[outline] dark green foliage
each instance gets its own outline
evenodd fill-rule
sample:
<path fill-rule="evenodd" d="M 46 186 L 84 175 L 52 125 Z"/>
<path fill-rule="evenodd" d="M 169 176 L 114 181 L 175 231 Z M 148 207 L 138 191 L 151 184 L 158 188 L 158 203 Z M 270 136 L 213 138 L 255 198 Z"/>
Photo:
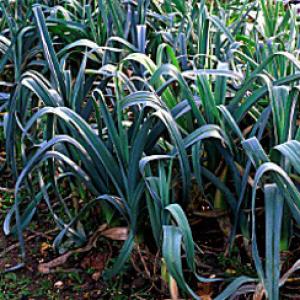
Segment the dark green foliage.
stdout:
<path fill-rule="evenodd" d="M 300 67 L 298 59 L 299 33 L 297 9 L 280 1 L 174 1 L 65 0 L 57 1 L 10 1 L 0 1 L 0 60 L 1 84 L 4 88 L 0 96 L 1 125 L 4 129 L 4 136 L 0 136 L 1 143 L 5 143 L 6 155 L 5 165 L 11 169 L 16 181 L 14 205 L 7 214 L 4 224 L 5 234 L 16 233 L 20 241 L 22 258 L 18 268 L 25 262 L 25 247 L 22 233 L 30 223 L 41 201 L 45 201 L 60 231 L 53 244 L 60 250 L 85 243 L 88 235 L 82 217 L 99 204 L 102 208 L 101 222 L 126 223 L 129 228 L 129 235 L 112 267 L 104 274 L 108 279 L 121 272 L 136 242 L 140 222 L 149 221 L 157 248 L 162 248 L 162 255 L 170 276 L 174 278 L 181 289 L 197 299 L 198 297 L 186 280 L 182 265 L 183 253 L 190 273 L 200 282 L 221 281 L 222 278 L 209 279 L 198 275 L 195 246 L 187 214 L 190 204 L 194 201 L 192 189 L 197 185 L 213 210 L 215 204 L 229 209 L 232 227 L 228 247 L 232 249 L 237 232 L 251 240 L 253 260 L 258 278 L 236 277 L 216 299 L 226 299 L 248 282 L 260 282 L 270 300 L 279 299 L 280 273 L 280 250 L 287 250 L 293 233 L 288 230 L 294 222 L 300 222 L 300 195 L 297 183 L 299 174 L 300 132 L 298 119 Z M 256 198 L 258 188 L 263 190 L 265 226 L 265 254 L 259 253 L 260 246 L 256 236 Z M 68 202 L 62 184 L 79 193 L 82 201 L 80 205 Z M 252 209 L 251 221 L 245 214 L 244 209 Z M 53 206 L 53 197 L 59 201 L 60 207 Z M 206 190 L 207 182 L 214 188 Z M 262 261 L 266 257 L 264 268 Z"/>

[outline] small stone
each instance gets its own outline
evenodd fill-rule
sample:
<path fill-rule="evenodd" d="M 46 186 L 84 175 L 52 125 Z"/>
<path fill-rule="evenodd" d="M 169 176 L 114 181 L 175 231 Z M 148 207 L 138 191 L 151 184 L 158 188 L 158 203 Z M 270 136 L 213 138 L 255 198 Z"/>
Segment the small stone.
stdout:
<path fill-rule="evenodd" d="M 54 288 L 58 289 L 62 289 L 64 285 L 64 283 L 62 281 L 58 281 L 54 283 Z"/>
<path fill-rule="evenodd" d="M 101 273 L 102 272 L 96 272 L 92 274 L 92 278 L 94 281 L 98 281 L 100 279 Z"/>

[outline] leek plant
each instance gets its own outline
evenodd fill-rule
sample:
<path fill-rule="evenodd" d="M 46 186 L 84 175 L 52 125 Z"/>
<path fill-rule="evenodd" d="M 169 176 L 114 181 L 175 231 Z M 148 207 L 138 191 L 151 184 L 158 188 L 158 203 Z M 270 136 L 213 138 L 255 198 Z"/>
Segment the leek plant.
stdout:
<path fill-rule="evenodd" d="M 300 141 L 299 116 L 299 19 L 297 10 L 292 4 L 275 1 L 170 0 L 166 1 L 72 0 L 41 0 L 13 1 L 5 0 L 0 2 L 0 113 L 4 136 L 0 140 L 5 146 L 6 156 L 5 167 L 10 169 L 15 179 L 15 201 L 3 224 L 5 233 L 18 235 L 22 261 L 12 269 L 24 266 L 26 257 L 23 233 L 35 216 L 41 202 L 45 202 L 59 231 L 53 243 L 60 252 L 83 244 L 89 239 L 85 217 L 96 204 L 101 207 L 99 223 L 126 224 L 130 231 L 115 262 L 104 274 L 106 278 L 121 274 L 138 240 L 137 236 L 142 226 L 150 227 L 156 248 L 160 250 L 169 280 L 175 280 L 184 295 L 199 299 L 195 286 L 196 281 L 218 285 L 225 281 L 227 287 L 214 299 L 223 300 L 247 292 L 248 284 L 260 286 L 267 298 L 273 300 L 280 299 L 280 287 L 287 281 L 281 279 L 284 262 L 280 253 L 289 250 L 294 228 L 300 222 L 299 161 Z M 224 247 L 230 256 L 239 234 L 251 245 L 251 257 L 257 276 L 242 276 L 231 278 L 202 276 L 198 264 L 200 244 L 193 237 L 195 227 L 190 225 L 190 205 L 197 200 L 193 192 L 197 188 L 206 201 L 209 211 L 227 211 L 226 220 L 230 220 L 230 232 L 224 231 Z M 257 204 L 263 202 L 264 227 L 257 217 Z M 82 201 L 65 197 L 66 190 L 78 193 Z M 256 236 L 263 226 L 265 237 L 264 243 Z"/>

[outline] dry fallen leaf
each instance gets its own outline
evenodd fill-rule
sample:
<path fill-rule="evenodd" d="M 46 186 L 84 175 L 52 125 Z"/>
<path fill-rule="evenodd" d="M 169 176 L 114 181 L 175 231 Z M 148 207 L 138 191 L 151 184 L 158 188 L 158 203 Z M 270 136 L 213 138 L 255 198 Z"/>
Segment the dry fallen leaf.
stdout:
<path fill-rule="evenodd" d="M 91 267 L 94 269 L 98 271 L 102 271 L 104 269 L 107 258 L 108 257 L 104 254 L 98 253 L 96 255 L 92 257 L 91 263 Z"/>
<path fill-rule="evenodd" d="M 198 286 L 197 295 L 201 297 L 202 300 L 210 300 L 212 299 L 211 295 L 213 294 L 214 289 L 214 285 L 211 283 L 199 283 Z"/>
<path fill-rule="evenodd" d="M 211 296 L 209 295 L 201 295 L 201 299 L 204 300 L 212 300 Z"/>
<path fill-rule="evenodd" d="M 84 257 L 80 265 L 83 269 L 93 268 L 94 270 L 102 272 L 105 266 L 107 259 L 107 254 L 97 253 L 92 255 L 86 256 Z"/>
<path fill-rule="evenodd" d="M 58 257 L 47 263 L 40 263 L 38 266 L 38 271 L 44 274 L 46 274 L 50 273 L 51 268 L 54 268 L 59 266 L 65 263 L 70 256 L 71 256 L 73 252 L 70 251 Z"/>
<path fill-rule="evenodd" d="M 51 272 L 51 269 L 55 268 L 62 265 L 67 261 L 69 257 L 76 253 L 81 253 L 90 251 L 94 247 L 96 246 L 97 237 L 102 236 L 115 240 L 124 241 L 128 239 L 128 227 L 116 227 L 105 230 L 106 224 L 100 226 L 93 236 L 89 240 L 89 241 L 85 247 L 76 249 L 77 250 L 71 250 L 47 263 L 39 263 L 38 268 L 39 272 L 46 274 Z M 108 257 L 104 254 L 99 253 L 92 257 L 87 257 L 83 260 L 82 265 L 83 268 L 91 267 L 98 271 L 102 272 L 105 266 L 107 258 Z M 44 245 L 45 249 L 48 249 L 48 245 Z"/>
<path fill-rule="evenodd" d="M 69 257 L 76 253 L 81 253 L 90 251 L 95 246 L 97 239 L 101 234 L 106 227 L 107 226 L 105 223 L 103 226 L 102 224 L 89 240 L 86 246 L 75 250 L 71 250 L 60 256 L 46 263 L 40 263 L 38 266 L 38 271 L 42 273 L 47 274 L 51 272 L 51 269 L 59 266 L 63 264 L 67 261 Z"/>
<path fill-rule="evenodd" d="M 46 251 L 51 248 L 51 245 L 49 243 L 45 242 L 44 241 L 41 245 L 40 249 L 40 253 L 43 254 L 45 254 Z"/>
<path fill-rule="evenodd" d="M 106 230 L 102 232 L 102 236 L 113 240 L 124 241 L 128 239 L 128 228 L 126 227 L 115 227 Z"/>

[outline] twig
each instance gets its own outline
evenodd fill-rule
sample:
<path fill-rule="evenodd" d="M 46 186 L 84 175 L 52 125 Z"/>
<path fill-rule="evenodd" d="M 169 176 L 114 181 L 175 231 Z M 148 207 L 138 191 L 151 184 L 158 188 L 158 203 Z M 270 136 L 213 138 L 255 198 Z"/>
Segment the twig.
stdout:
<path fill-rule="evenodd" d="M 55 229 L 57 228 L 51 230 L 44 232 L 46 233 L 36 232 L 30 236 L 25 239 L 25 242 L 27 242 L 39 236 L 44 236 L 54 232 L 58 230 L 59 229 Z M 18 241 L 17 243 L 10 246 L 5 249 L 1 252 L 0 253 L 0 258 L 4 257 L 7 253 L 11 251 L 20 246 L 20 244 Z"/>
<path fill-rule="evenodd" d="M 146 272 L 148 278 L 151 278 L 151 275 L 146 263 L 140 249 L 139 245 L 137 245 L 137 251 L 140 257 L 142 263 L 144 267 L 144 271 Z"/>
<path fill-rule="evenodd" d="M 15 189 L 10 188 L 0 187 L 0 192 L 13 193 L 15 192 Z"/>
<path fill-rule="evenodd" d="M 30 229 L 28 230 L 34 234 L 36 234 L 36 236 L 41 236 L 49 240 L 51 240 L 54 238 L 50 235 L 48 235 L 58 230 L 57 228 L 50 230 L 44 233 L 45 232 L 40 232 Z"/>

